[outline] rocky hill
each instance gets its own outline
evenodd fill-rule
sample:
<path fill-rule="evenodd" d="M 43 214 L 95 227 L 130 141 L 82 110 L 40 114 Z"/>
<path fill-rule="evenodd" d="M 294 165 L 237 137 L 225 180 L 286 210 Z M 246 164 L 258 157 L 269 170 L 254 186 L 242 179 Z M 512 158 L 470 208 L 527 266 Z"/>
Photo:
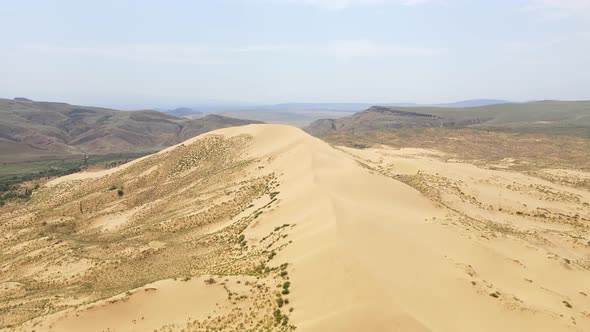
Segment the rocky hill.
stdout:
<path fill-rule="evenodd" d="M 102 154 L 148 150 L 154 150 L 173 145 L 200 134 L 215 129 L 261 122 L 238 119 L 216 115 L 211 115 L 196 119 L 186 119 L 155 111 L 118 111 L 104 108 L 80 106 L 50 102 L 34 102 L 20 97 L 14 100 L 0 99 L 0 162 L 8 163 L 44 159 L 54 159 L 83 154 Z"/>
<path fill-rule="evenodd" d="M 473 107 L 405 107 L 375 106 L 368 109 L 343 118 L 317 120 L 304 129 L 315 136 L 323 136 L 339 132 L 355 132 L 377 130 L 386 130 L 404 128 L 429 128 L 433 127 L 456 128 L 472 127 L 531 133 L 556 134 L 563 134 L 590 137 L 590 102 L 585 101 L 575 102 L 550 101 L 516 104 L 502 104 Z"/>
<path fill-rule="evenodd" d="M 366 110 L 347 117 L 336 119 L 323 119 L 315 121 L 305 128 L 306 131 L 316 136 L 324 136 L 334 132 L 347 131 L 360 131 L 381 130 L 405 128 L 420 128 L 437 127 L 466 126 L 483 122 L 486 120 L 475 117 L 458 121 L 450 117 L 416 111 L 409 109 L 401 110 L 395 107 L 374 106 Z"/>

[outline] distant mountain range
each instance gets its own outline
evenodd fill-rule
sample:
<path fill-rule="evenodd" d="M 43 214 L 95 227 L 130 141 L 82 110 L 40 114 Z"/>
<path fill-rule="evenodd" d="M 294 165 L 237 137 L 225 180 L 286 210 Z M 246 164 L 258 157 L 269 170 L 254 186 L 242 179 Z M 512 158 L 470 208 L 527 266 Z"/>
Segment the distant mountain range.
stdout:
<path fill-rule="evenodd" d="M 440 104 L 430 105 L 429 106 L 444 107 L 459 108 L 470 107 L 474 107 L 494 105 L 503 104 L 510 104 L 514 102 L 504 100 L 490 99 L 474 99 L 472 100 L 467 100 L 449 103 L 444 103 Z M 395 106 L 405 106 L 403 105 L 392 105 Z M 428 105 L 420 105 L 422 106 L 426 106 Z"/>
<path fill-rule="evenodd" d="M 290 124 L 304 127 L 309 132 L 317 136 L 323 136 L 340 131 L 385 130 L 399 128 L 434 127 L 473 127 L 579 135 L 590 137 L 590 102 L 547 101 L 522 103 L 510 103 L 500 100 L 471 100 L 454 103 L 425 106 L 410 104 L 401 104 L 381 106 L 359 103 L 291 103 L 257 107 L 241 110 L 230 110 L 206 115 L 195 108 L 179 108 L 164 112 L 148 110 L 138 111 L 121 111 L 105 108 L 81 106 L 52 102 L 36 102 L 24 97 L 12 99 L 0 99 L 0 159 L 1 163 L 46 159 L 54 159 L 83 154 L 105 154 L 125 152 L 136 152 L 161 149 L 208 131 L 225 127 L 265 122 Z"/>
<path fill-rule="evenodd" d="M 170 110 L 163 110 L 167 113 L 179 116 L 185 116 L 194 114 L 209 113 L 243 112 L 254 111 L 279 111 L 283 112 L 296 111 L 322 111 L 345 112 L 356 112 L 364 110 L 374 105 L 385 106 L 412 107 L 424 107 L 428 106 L 439 107 L 473 107 L 499 104 L 514 103 L 506 100 L 486 99 L 474 99 L 449 103 L 431 104 L 405 103 L 343 103 L 286 103 L 274 104 L 252 105 L 199 105 L 187 107 L 183 107 Z"/>
<path fill-rule="evenodd" d="M 178 108 L 171 110 L 163 111 L 166 113 L 176 116 L 180 117 L 197 116 L 203 115 L 203 112 L 197 111 L 191 108 L 183 107 L 179 108 Z"/>
<path fill-rule="evenodd" d="M 217 106 L 207 105 L 184 107 L 163 111 L 172 115 L 190 118 L 195 118 L 207 113 L 212 113 L 242 119 L 250 119 L 273 123 L 289 124 L 302 127 L 308 125 L 316 120 L 324 118 L 337 118 L 342 117 L 365 110 L 375 105 L 383 106 L 406 107 L 452 107 L 456 108 L 480 106 L 510 103 L 509 101 L 490 99 L 475 99 L 445 104 L 427 105 L 421 105 L 413 103 L 386 103 L 382 104 L 368 103 L 286 103 L 270 105 Z"/>
<path fill-rule="evenodd" d="M 349 116 L 332 119 L 321 119 L 314 122 L 304 129 L 315 136 L 324 136 L 343 131 L 354 132 L 374 130 L 388 130 L 400 128 L 455 127 L 472 127 L 523 132 L 531 132 L 557 134 L 566 134 L 590 137 L 590 101 L 569 102 L 559 101 L 543 101 L 517 104 L 496 104 L 484 106 L 470 107 L 410 107 L 376 106 Z"/>
<path fill-rule="evenodd" d="M 89 154 L 103 154 L 125 152 L 134 152 L 159 149 L 173 145 L 208 131 L 221 128 L 260 122 L 256 121 L 243 120 L 212 114 L 196 119 L 187 119 L 164 113 L 150 110 L 138 111 L 120 111 L 104 108 L 81 106 L 52 102 L 36 102 L 22 97 L 12 100 L 0 98 L 0 162 L 8 163 L 31 160 L 65 158 L 72 155 Z"/>

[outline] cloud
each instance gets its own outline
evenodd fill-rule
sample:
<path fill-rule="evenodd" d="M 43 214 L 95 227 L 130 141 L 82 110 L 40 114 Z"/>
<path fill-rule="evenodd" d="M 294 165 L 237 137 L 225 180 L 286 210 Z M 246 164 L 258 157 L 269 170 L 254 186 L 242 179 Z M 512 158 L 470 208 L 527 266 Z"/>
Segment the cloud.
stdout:
<path fill-rule="evenodd" d="M 344 40 L 330 43 L 319 49 L 319 52 L 325 55 L 336 57 L 340 56 L 347 57 L 426 57 L 439 55 L 445 52 L 441 49 L 409 46 L 385 43 L 380 43 L 364 40 Z"/>
<path fill-rule="evenodd" d="M 126 61 L 149 64 L 211 65 L 244 63 L 251 59 L 255 60 L 265 56 L 314 57 L 349 58 L 388 57 L 425 57 L 436 56 L 446 51 L 442 49 L 402 45 L 364 40 L 340 40 L 323 43 L 291 43 L 257 44 L 231 47 L 195 44 L 140 44 L 88 47 L 50 45 L 46 44 L 32 44 L 21 47 L 26 52 L 54 56 L 93 57 L 122 60 Z"/>
<path fill-rule="evenodd" d="M 311 6 L 327 9 L 339 10 L 359 6 L 384 5 L 389 5 L 414 6 L 433 1 L 431 0 L 269 0 L 278 3 L 295 4 Z"/>
<path fill-rule="evenodd" d="M 108 58 L 117 59 L 150 64 L 193 64 L 191 65 L 224 64 L 231 63 L 231 59 L 225 59 L 213 48 L 200 45 L 180 44 L 141 44 L 127 45 L 83 47 L 75 46 L 63 46 L 44 44 L 31 44 L 23 46 L 24 50 L 43 54 L 61 56 L 74 56 Z"/>
<path fill-rule="evenodd" d="M 424 57 L 440 55 L 446 51 L 444 49 L 410 46 L 398 44 L 377 42 L 368 40 L 337 40 L 324 43 L 312 44 L 297 44 L 293 43 L 279 44 L 253 45 L 230 49 L 230 53 L 247 53 L 270 54 L 275 53 L 288 54 L 298 56 L 312 56 L 358 58 L 363 57 Z"/>
<path fill-rule="evenodd" d="M 559 19 L 578 16 L 590 17 L 590 0 L 527 0 L 525 10 L 541 14 L 544 18 L 553 19 Z"/>

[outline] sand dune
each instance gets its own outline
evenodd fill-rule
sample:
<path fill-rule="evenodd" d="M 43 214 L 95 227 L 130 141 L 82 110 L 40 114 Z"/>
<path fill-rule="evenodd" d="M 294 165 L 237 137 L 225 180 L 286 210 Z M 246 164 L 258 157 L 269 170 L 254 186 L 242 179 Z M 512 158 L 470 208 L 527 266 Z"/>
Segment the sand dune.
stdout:
<path fill-rule="evenodd" d="M 464 163 L 444 162 L 437 151 L 378 148 L 359 150 L 331 146 L 293 127 L 277 125 L 251 125 L 213 131 L 107 174 L 67 177 L 38 192 L 32 205 L 0 219 L 0 247 L 16 247 L 15 253 L 0 256 L 0 291 L 8 295 L 0 310 L 0 324 L 8 330 L 67 331 L 140 331 L 203 331 L 216 327 L 221 330 L 342 331 L 590 331 L 590 192 L 520 173 L 486 169 Z M 66 279 L 56 272 L 45 278 L 25 277 L 25 269 L 60 270 L 59 258 L 48 253 L 34 254 L 51 244 L 54 251 L 79 263 L 83 257 L 87 268 Z M 106 188 L 114 184 L 125 189 L 120 198 Z M 34 257 L 25 261 L 12 257 L 16 254 Z M 55 288 L 52 293 L 39 290 L 42 286 Z M 25 307 L 36 314 L 24 313 Z M 44 307 L 32 305 L 44 301 Z"/>

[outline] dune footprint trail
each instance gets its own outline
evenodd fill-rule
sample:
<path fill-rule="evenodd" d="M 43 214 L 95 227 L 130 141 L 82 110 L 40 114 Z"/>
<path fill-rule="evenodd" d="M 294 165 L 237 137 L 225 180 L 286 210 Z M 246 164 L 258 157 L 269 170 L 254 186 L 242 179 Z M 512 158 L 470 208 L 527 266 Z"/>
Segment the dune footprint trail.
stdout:
<path fill-rule="evenodd" d="M 515 199 L 529 204 L 548 201 L 529 186 L 542 180 L 523 175 L 479 169 L 473 165 L 444 163 L 431 156 L 401 154 L 387 149 L 352 150 L 331 146 L 293 127 L 277 125 L 253 125 L 216 130 L 96 177 L 75 176 L 62 178 L 36 193 L 30 205 L 0 216 L 0 327 L 6 330 L 65 331 L 155 331 L 210 331 L 214 330 L 297 331 L 579 331 L 590 330 L 590 257 L 588 228 L 590 195 L 583 191 L 539 182 L 545 191 L 560 192 L 548 205 L 545 219 L 509 212 L 512 207 L 504 203 L 505 211 L 490 211 L 484 203 L 497 204 L 496 186 L 510 180 Z M 557 212 L 575 211 L 578 219 L 562 224 L 550 218 Z M 530 189 L 514 191 L 518 183 Z"/>

